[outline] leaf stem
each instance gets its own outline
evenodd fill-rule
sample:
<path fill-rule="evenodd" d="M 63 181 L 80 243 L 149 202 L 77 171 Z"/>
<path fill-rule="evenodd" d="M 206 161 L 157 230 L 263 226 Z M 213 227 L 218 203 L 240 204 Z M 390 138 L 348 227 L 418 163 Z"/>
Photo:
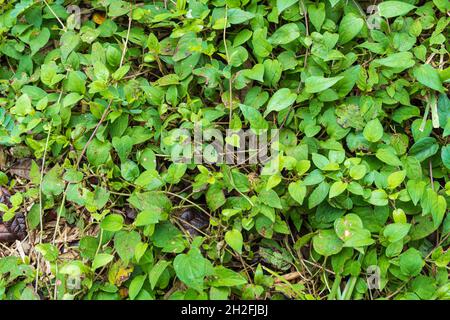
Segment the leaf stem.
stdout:
<path fill-rule="evenodd" d="M 231 70 L 232 66 L 230 66 L 230 58 L 227 44 L 226 39 L 226 30 L 228 22 L 227 18 L 228 16 L 228 6 L 226 3 L 225 8 L 225 20 L 223 32 L 223 39 L 227 63 L 230 69 L 229 86 L 229 102 L 228 100 L 229 106 L 229 123 L 231 123 L 232 119 L 232 111 L 233 107 L 232 98 L 232 79 Z"/>
<path fill-rule="evenodd" d="M 51 7 L 46 0 L 43 0 L 45 4 L 48 8 L 52 14 L 57 20 L 61 26 L 64 31 L 67 31 L 67 29 L 63 22 L 60 19 L 56 14 L 52 8 Z"/>
<path fill-rule="evenodd" d="M 50 134 L 52 129 L 53 119 L 51 119 L 48 131 L 42 160 L 40 176 L 39 185 L 39 224 L 40 228 L 39 235 L 39 244 L 43 243 L 42 242 L 43 230 L 43 216 L 44 212 L 43 212 L 42 189 L 42 184 L 45 168 L 46 156 L 49 143 Z M 41 253 L 37 252 L 37 261 L 36 272 L 35 287 L 35 291 L 37 294 L 39 277 L 40 261 L 39 257 Z M 60 99 L 63 92 L 61 90 Z"/>

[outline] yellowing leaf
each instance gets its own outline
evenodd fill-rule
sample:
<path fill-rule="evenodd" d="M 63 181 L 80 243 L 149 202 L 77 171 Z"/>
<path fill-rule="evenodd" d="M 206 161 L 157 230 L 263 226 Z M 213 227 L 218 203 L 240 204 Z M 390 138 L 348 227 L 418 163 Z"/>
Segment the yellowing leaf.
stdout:
<path fill-rule="evenodd" d="M 95 23 L 99 25 L 103 24 L 106 19 L 106 17 L 104 13 L 99 12 L 95 12 L 92 17 L 92 19 Z"/>

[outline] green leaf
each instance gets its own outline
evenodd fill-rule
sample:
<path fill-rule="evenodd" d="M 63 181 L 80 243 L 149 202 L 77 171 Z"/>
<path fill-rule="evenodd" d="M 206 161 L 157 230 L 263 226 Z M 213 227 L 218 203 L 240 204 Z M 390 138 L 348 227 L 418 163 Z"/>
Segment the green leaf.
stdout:
<path fill-rule="evenodd" d="M 261 202 L 271 207 L 281 209 L 283 208 L 279 197 L 276 192 L 270 189 L 271 190 L 263 190 L 259 193 L 258 198 Z"/>
<path fill-rule="evenodd" d="M 359 180 L 363 178 L 366 174 L 367 170 L 365 165 L 355 165 L 350 168 L 349 173 L 350 177 L 355 180 Z"/>
<path fill-rule="evenodd" d="M 450 169 L 450 145 L 449 145 L 442 147 L 441 152 L 441 158 L 444 165 L 447 169 Z"/>
<path fill-rule="evenodd" d="M 217 210 L 219 208 L 225 204 L 226 200 L 221 186 L 217 184 L 212 184 L 209 188 L 206 194 L 206 201 L 209 208 L 213 211 Z"/>
<path fill-rule="evenodd" d="M 90 163 L 95 166 L 99 166 L 103 164 L 107 161 L 110 156 L 109 152 L 111 148 L 109 143 L 103 142 L 102 142 L 96 138 L 94 138 L 87 148 L 86 155 Z"/>
<path fill-rule="evenodd" d="M 409 12 L 415 8 L 417 8 L 415 6 L 405 2 L 397 1 L 384 1 L 379 4 L 378 5 L 379 14 L 383 17 L 389 18 L 406 15 Z"/>
<path fill-rule="evenodd" d="M 130 64 L 125 64 L 127 65 L 124 65 L 118 69 L 112 74 L 112 78 L 115 80 L 119 80 L 123 78 L 128 72 L 130 69 Z"/>
<path fill-rule="evenodd" d="M 343 79 L 343 76 L 332 77 L 330 78 L 326 78 L 319 76 L 312 76 L 308 78 L 307 78 L 305 82 L 305 88 L 306 92 L 311 93 L 316 93 L 324 91 L 329 88 L 336 84 L 339 80 Z"/>
<path fill-rule="evenodd" d="M 69 55 L 78 45 L 80 41 L 80 36 L 76 33 L 75 32 L 70 30 L 71 31 L 67 31 L 61 36 L 60 43 L 61 41 L 60 48 L 61 52 L 62 60 L 66 60 Z"/>
<path fill-rule="evenodd" d="M 72 71 L 68 73 L 66 86 L 68 91 L 73 91 L 81 94 L 85 94 L 86 90 L 86 77 L 82 72 L 78 71 Z M 42 73 L 41 76 L 42 78 Z"/>
<path fill-rule="evenodd" d="M 30 55 L 32 56 L 36 53 L 47 44 L 50 38 L 50 32 L 48 28 L 42 28 L 37 36 L 34 33 L 29 42 L 30 47 L 31 51 Z"/>
<path fill-rule="evenodd" d="M 264 70 L 264 66 L 261 64 L 255 64 L 252 69 L 247 69 L 242 71 L 242 74 L 246 77 L 250 79 L 255 80 L 261 82 L 263 82 Z"/>
<path fill-rule="evenodd" d="M 315 166 L 320 169 L 323 170 L 330 164 L 330 161 L 326 157 L 322 155 L 317 153 L 313 153 L 312 156 L 312 160 Z"/>
<path fill-rule="evenodd" d="M 295 169 L 298 175 L 302 175 L 304 174 L 310 169 L 311 165 L 310 161 L 308 160 L 300 160 L 299 162 L 298 160 L 295 166 Z"/>
<path fill-rule="evenodd" d="M 402 239 L 408 234 L 411 227 L 411 224 L 405 223 L 393 223 L 386 226 L 383 231 L 383 234 L 391 243 L 396 242 Z"/>
<path fill-rule="evenodd" d="M 424 64 L 414 69 L 413 73 L 415 78 L 422 84 L 432 89 L 440 92 L 444 92 L 444 88 L 441 81 L 438 70 L 437 70 L 430 65 L 428 64 Z"/>
<path fill-rule="evenodd" d="M 288 190 L 291 197 L 301 205 L 303 204 L 304 199 L 306 195 L 307 190 L 305 185 L 303 185 L 302 181 L 297 181 L 295 182 L 291 182 L 289 185 Z"/>
<path fill-rule="evenodd" d="M 343 243 L 332 229 L 327 230 L 319 230 L 318 234 L 315 235 L 312 240 L 314 250 L 321 255 L 326 256 L 330 256 L 339 253 L 343 247 Z"/>
<path fill-rule="evenodd" d="M 225 240 L 227 244 L 237 252 L 242 255 L 243 237 L 240 231 L 236 229 L 232 229 L 234 230 L 227 231 L 225 234 Z"/>
<path fill-rule="evenodd" d="M 267 59 L 263 63 L 265 71 L 264 76 L 264 83 L 268 85 L 268 86 L 275 87 L 277 86 L 282 74 L 282 67 L 281 63 L 277 60 L 273 60 Z"/>
<path fill-rule="evenodd" d="M 266 129 L 268 128 L 268 124 L 264 119 L 264 118 L 256 108 L 242 104 L 239 104 L 239 107 L 244 117 L 250 124 L 251 128 L 255 130 L 262 129 Z"/>
<path fill-rule="evenodd" d="M 253 34 L 252 40 L 253 50 L 254 54 L 261 57 L 265 57 L 269 56 L 272 50 L 272 46 L 271 45 L 267 39 L 267 28 L 260 28 L 256 30 L 255 30 Z"/>
<path fill-rule="evenodd" d="M 392 148 L 379 148 L 376 153 L 376 157 L 380 160 L 389 165 L 394 166 L 400 166 L 403 164 L 402 163 L 395 153 L 395 150 Z"/>
<path fill-rule="evenodd" d="M 432 203 L 431 212 L 433 220 L 434 226 L 436 228 L 440 226 L 444 218 L 445 213 L 447 208 L 447 203 L 444 197 L 440 195 L 437 196 L 437 201 L 436 201 Z"/>
<path fill-rule="evenodd" d="M 87 209 L 91 212 L 101 209 L 105 206 L 109 199 L 110 194 L 109 191 L 104 188 L 95 186 L 94 188 L 94 192 L 91 192 L 87 194 L 86 209 Z"/>
<path fill-rule="evenodd" d="M 333 8 L 342 0 L 329 0 L 330 3 L 332 8 Z"/>
<path fill-rule="evenodd" d="M 393 209 L 392 215 L 395 223 L 407 223 L 407 220 L 406 215 L 403 209 L 395 209 L 394 211 Z"/>
<path fill-rule="evenodd" d="M 251 19 L 255 16 L 253 13 L 242 10 L 238 8 L 229 8 L 227 14 L 227 21 L 231 24 L 241 24 Z"/>
<path fill-rule="evenodd" d="M 112 142 L 112 144 L 114 148 L 117 152 L 121 161 L 123 162 L 127 160 L 128 156 L 131 151 L 133 146 L 133 142 L 132 138 L 126 135 L 119 138 L 120 137 L 113 137 Z"/>
<path fill-rule="evenodd" d="M 422 195 L 425 189 L 426 183 L 426 182 L 419 180 L 408 180 L 407 185 L 407 190 L 415 206 L 416 205 L 422 197 Z"/>
<path fill-rule="evenodd" d="M 289 24 L 285 24 L 276 30 L 268 40 L 271 44 L 276 46 L 278 45 L 282 45 L 287 44 L 299 38 L 300 34 L 299 28 L 298 28 L 297 24 L 293 23 L 287 23 Z"/>
<path fill-rule="evenodd" d="M 407 157 L 403 162 L 404 167 L 406 170 L 406 174 L 409 179 L 418 179 L 422 178 L 422 168 L 420 162 L 414 157 Z"/>
<path fill-rule="evenodd" d="M 93 271 L 106 265 L 113 260 L 114 256 L 110 254 L 102 253 L 97 253 L 92 263 L 92 269 Z"/>
<path fill-rule="evenodd" d="M 129 286 L 128 294 L 130 298 L 130 300 L 134 300 L 137 296 L 141 290 L 144 284 L 146 277 L 145 275 L 139 275 L 134 277 Z"/>
<path fill-rule="evenodd" d="M 28 227 L 32 230 L 36 228 L 40 223 L 40 209 L 38 204 L 33 204 L 27 215 L 27 217 Z"/>
<path fill-rule="evenodd" d="M 146 190 L 154 190 L 158 188 L 162 185 L 163 185 L 163 182 L 158 173 L 156 170 L 148 170 L 143 172 L 139 175 L 134 182 L 137 186 L 144 188 Z"/>
<path fill-rule="evenodd" d="M 325 20 L 326 16 L 325 8 L 325 4 L 320 2 L 317 5 L 313 4 L 309 5 L 307 9 L 309 17 L 310 20 L 313 25 L 317 31 L 321 31 L 320 30 Z"/>
<path fill-rule="evenodd" d="M 375 206 L 384 206 L 388 204 L 388 197 L 386 193 L 383 189 L 379 189 L 371 192 L 371 197 L 370 195 L 369 203 L 370 203 Z"/>
<path fill-rule="evenodd" d="M 400 185 L 404 180 L 406 176 L 406 171 L 404 170 L 400 171 L 397 171 L 390 174 L 387 179 L 388 187 L 388 188 L 393 189 L 394 189 Z"/>
<path fill-rule="evenodd" d="M 121 163 L 121 168 L 120 166 L 121 171 L 121 175 L 125 180 L 133 182 L 140 174 L 139 168 L 137 164 L 130 160 L 126 160 L 128 161 Z"/>
<path fill-rule="evenodd" d="M 207 259 L 203 258 L 199 249 L 197 248 L 193 248 L 186 254 L 180 254 L 175 257 L 173 264 L 177 277 L 187 286 L 201 292 L 204 287 L 204 280 L 205 276 L 213 274 L 213 269 L 211 263 Z"/>
<path fill-rule="evenodd" d="M 120 231 L 114 235 L 114 246 L 119 256 L 123 261 L 126 265 L 135 255 L 135 250 L 136 246 L 140 243 L 141 239 L 140 234 L 135 231 Z"/>
<path fill-rule="evenodd" d="M 57 72 L 57 67 L 56 62 L 52 61 L 47 64 L 43 64 L 41 67 L 41 71 L 40 78 L 43 83 L 48 86 L 51 87 L 62 79 L 61 77 L 58 77 Z"/>
<path fill-rule="evenodd" d="M 229 63 L 231 66 L 238 67 L 242 65 L 248 58 L 248 53 L 246 49 L 244 47 L 240 46 L 239 47 L 231 49 L 230 52 L 229 56 L 230 58 Z"/>
<path fill-rule="evenodd" d="M 104 82 L 108 81 L 108 79 L 110 75 L 110 73 L 108 69 L 102 62 L 97 60 L 98 61 L 95 61 L 93 65 L 94 69 L 94 74 L 96 78 L 96 80 L 99 80 Z"/>
<path fill-rule="evenodd" d="M 374 243 L 374 241 L 371 237 L 370 231 L 363 228 L 363 224 L 361 219 L 358 215 L 354 214 L 347 214 L 345 217 L 339 218 L 334 222 L 334 228 L 337 235 L 344 242 L 343 247 L 361 247 L 370 245 Z"/>
<path fill-rule="evenodd" d="M 437 153 L 439 146 L 436 142 L 436 139 L 431 137 L 424 137 L 420 139 L 410 148 L 409 153 L 410 156 L 414 156 L 417 160 L 421 162 Z"/>
<path fill-rule="evenodd" d="M 64 187 L 65 185 L 61 177 L 61 168 L 57 165 L 47 172 L 44 177 L 42 183 L 42 192 L 50 197 L 51 195 L 56 196 L 60 194 L 64 191 Z"/>
<path fill-rule="evenodd" d="M 339 195 L 347 189 L 348 183 L 346 182 L 340 181 L 336 181 L 331 185 L 329 193 L 329 197 L 330 199 Z"/>
<path fill-rule="evenodd" d="M 383 129 L 382 125 L 378 119 L 374 119 L 370 121 L 369 121 L 364 128 L 363 133 L 364 137 L 370 142 L 376 142 L 380 140 L 382 138 L 383 134 Z"/>
<path fill-rule="evenodd" d="M 278 10 L 278 14 L 281 14 L 284 10 L 297 3 L 298 3 L 298 0 L 277 0 L 276 3 L 277 8 Z"/>
<path fill-rule="evenodd" d="M 436 287 L 435 280 L 433 277 L 429 277 L 420 275 L 411 281 L 411 288 L 421 299 L 426 300 L 432 300 L 432 299 L 436 292 Z"/>
<path fill-rule="evenodd" d="M 414 66 L 415 62 L 413 58 L 413 56 L 411 52 L 400 52 L 398 53 L 391 54 L 386 57 L 387 58 L 376 59 L 373 61 L 374 65 L 378 66 L 383 66 L 391 68 L 405 69 Z"/>
<path fill-rule="evenodd" d="M 406 276 L 413 277 L 411 276 L 416 276 L 421 272 L 423 265 L 424 267 L 424 262 L 420 253 L 417 249 L 413 248 L 409 248 L 406 252 L 402 253 L 399 258 L 399 264 L 401 272 Z"/>
<path fill-rule="evenodd" d="M 83 173 L 75 170 L 74 168 L 68 168 L 64 174 L 63 177 L 64 180 L 68 182 L 75 183 L 81 182 L 83 178 Z"/>
<path fill-rule="evenodd" d="M 145 210 L 141 212 L 137 215 L 135 220 L 134 223 L 136 226 L 145 226 L 150 224 L 154 224 L 158 223 L 161 218 L 162 210 L 160 207 L 156 206 L 153 207 Z"/>
<path fill-rule="evenodd" d="M 35 248 L 43 256 L 45 260 L 52 262 L 56 260 L 58 258 L 59 252 L 58 248 L 55 246 L 49 243 L 39 243 L 41 244 L 37 244 Z"/>
<path fill-rule="evenodd" d="M 148 243 L 139 242 L 136 246 L 135 249 L 135 258 L 137 262 L 139 262 L 146 252 L 148 248 Z"/>
<path fill-rule="evenodd" d="M 308 208 L 311 209 L 315 207 L 321 203 L 327 197 L 330 187 L 328 183 L 324 181 L 317 186 L 311 194 L 308 199 Z"/>
<path fill-rule="evenodd" d="M 170 212 L 172 206 L 171 202 L 165 194 L 158 192 L 145 192 L 141 193 L 135 192 L 127 199 L 133 207 L 142 211 L 142 210 L 151 209 L 155 206 L 162 208 L 166 212 Z"/>
<path fill-rule="evenodd" d="M 180 230 L 171 223 L 167 221 L 167 222 L 158 223 L 155 227 L 155 229 L 151 237 L 154 246 L 162 249 L 163 252 L 168 252 L 177 253 L 182 252 L 185 248 L 185 244 L 183 240 L 183 235 Z"/>
<path fill-rule="evenodd" d="M 68 95 L 64 97 L 63 102 L 63 107 L 71 107 L 81 100 L 84 97 L 79 94 L 74 92 L 73 93 L 69 93 Z"/>
<path fill-rule="evenodd" d="M 271 98 L 268 103 L 267 109 L 266 110 L 264 114 L 265 118 L 270 112 L 275 111 L 280 111 L 285 109 L 291 106 L 295 101 L 297 96 L 295 93 L 291 93 L 290 89 L 286 88 L 284 88 L 277 90 L 277 91 Z"/>
<path fill-rule="evenodd" d="M 20 296 L 19 300 L 25 300 L 29 301 L 36 300 L 41 300 L 41 298 L 39 294 L 35 292 L 35 290 L 30 286 L 26 286 L 21 293 Z"/>
<path fill-rule="evenodd" d="M 33 113 L 34 111 L 33 106 L 32 108 L 30 97 L 26 94 L 22 94 L 16 101 L 15 105 L 11 109 L 11 113 L 20 116 L 25 116 Z"/>
<path fill-rule="evenodd" d="M 364 24 L 364 20 L 360 17 L 352 13 L 349 13 L 344 16 L 339 26 L 339 42 L 340 44 L 344 44 L 348 42 L 357 36 L 360 32 Z"/>
<path fill-rule="evenodd" d="M 161 260 L 157 262 L 157 263 L 151 270 L 149 274 L 149 279 L 151 287 L 152 291 L 153 290 L 158 282 L 158 281 L 163 273 L 170 264 L 170 262 L 165 260 Z"/>
<path fill-rule="evenodd" d="M 121 230 L 123 226 L 124 220 L 124 219 L 121 215 L 117 214 L 110 214 L 103 219 L 100 224 L 101 228 L 107 231 L 115 232 Z"/>
<path fill-rule="evenodd" d="M 110 194 L 109 191 L 104 188 L 100 187 L 94 187 L 94 192 L 89 193 L 87 197 L 86 205 L 86 209 L 91 212 L 101 209 L 105 206 L 109 199 Z"/>
<path fill-rule="evenodd" d="M 369 230 L 365 229 L 363 229 L 357 228 L 359 229 L 351 230 L 349 234 L 344 237 L 344 247 L 351 247 L 355 248 L 360 247 L 369 246 L 375 243 L 375 241 L 371 238 L 371 234 Z"/>
<path fill-rule="evenodd" d="M 147 170 L 155 170 L 156 168 L 156 157 L 154 152 L 149 148 L 143 150 L 139 157 L 139 163 Z"/>
<path fill-rule="evenodd" d="M 208 284 L 213 287 L 231 287 L 240 286 L 246 284 L 247 282 L 246 278 L 234 271 L 229 269 L 222 266 L 218 266 L 214 268 L 213 279 Z"/>

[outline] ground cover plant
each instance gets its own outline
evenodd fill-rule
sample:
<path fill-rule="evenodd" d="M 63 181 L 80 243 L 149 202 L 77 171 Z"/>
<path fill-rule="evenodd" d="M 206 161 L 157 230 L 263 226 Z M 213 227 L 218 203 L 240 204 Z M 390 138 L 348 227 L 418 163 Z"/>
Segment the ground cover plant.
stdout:
<path fill-rule="evenodd" d="M 0 299 L 449 299 L 450 161 L 449 41 L 450 4 L 445 0 L 422 1 L 284 0 L 212 0 L 124 1 L 0 0 L 0 271 Z M 279 130 L 276 156 L 267 163 L 181 163 L 172 160 L 187 138 L 178 129 L 193 130 L 198 123 L 206 130 Z M 236 135 L 225 137 L 225 145 L 236 147 L 245 142 Z"/>

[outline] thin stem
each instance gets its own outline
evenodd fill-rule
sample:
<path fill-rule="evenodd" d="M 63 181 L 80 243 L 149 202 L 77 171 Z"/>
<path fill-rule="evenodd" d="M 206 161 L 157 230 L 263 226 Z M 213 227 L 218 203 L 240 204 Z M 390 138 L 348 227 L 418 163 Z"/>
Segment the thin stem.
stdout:
<path fill-rule="evenodd" d="M 341 279 L 342 279 L 340 275 L 336 275 L 335 280 L 333 283 L 330 294 L 329 293 L 328 299 L 331 300 L 336 300 L 336 296 L 340 298 L 340 287 Z"/>
<path fill-rule="evenodd" d="M 202 207 L 186 198 L 177 194 L 167 191 L 158 191 L 160 192 L 168 194 L 172 196 L 178 197 L 179 198 L 191 204 L 197 208 L 210 217 L 211 217 L 211 214 L 204 209 Z"/>
<path fill-rule="evenodd" d="M 39 244 L 43 243 L 42 242 L 43 230 L 43 212 L 42 189 L 42 184 L 45 168 L 46 157 L 49 141 L 50 136 L 52 128 L 53 118 L 50 122 L 50 124 L 47 135 L 46 142 L 43 155 L 40 175 L 39 188 L 39 223 L 40 227 L 39 238 Z M 35 292 L 37 292 L 38 287 L 39 273 L 40 265 L 40 261 L 39 257 L 40 253 L 37 253 L 37 262 L 36 273 L 35 288 Z M 61 93 L 60 96 L 61 98 Z"/>
<path fill-rule="evenodd" d="M 67 31 L 66 26 L 64 24 L 59 18 L 54 11 L 47 2 L 46 0 L 43 0 L 45 4 L 53 15 L 57 20 L 60 24 L 63 30 L 66 31 Z"/>
<path fill-rule="evenodd" d="M 226 39 L 226 31 L 228 20 L 227 22 L 228 6 L 226 3 L 225 8 L 225 20 L 223 32 L 223 39 L 226 57 L 228 66 L 230 67 L 229 88 L 229 123 L 231 123 L 232 119 L 232 111 L 233 107 L 232 98 L 232 79 L 230 62 L 230 58 L 227 44 Z"/>

